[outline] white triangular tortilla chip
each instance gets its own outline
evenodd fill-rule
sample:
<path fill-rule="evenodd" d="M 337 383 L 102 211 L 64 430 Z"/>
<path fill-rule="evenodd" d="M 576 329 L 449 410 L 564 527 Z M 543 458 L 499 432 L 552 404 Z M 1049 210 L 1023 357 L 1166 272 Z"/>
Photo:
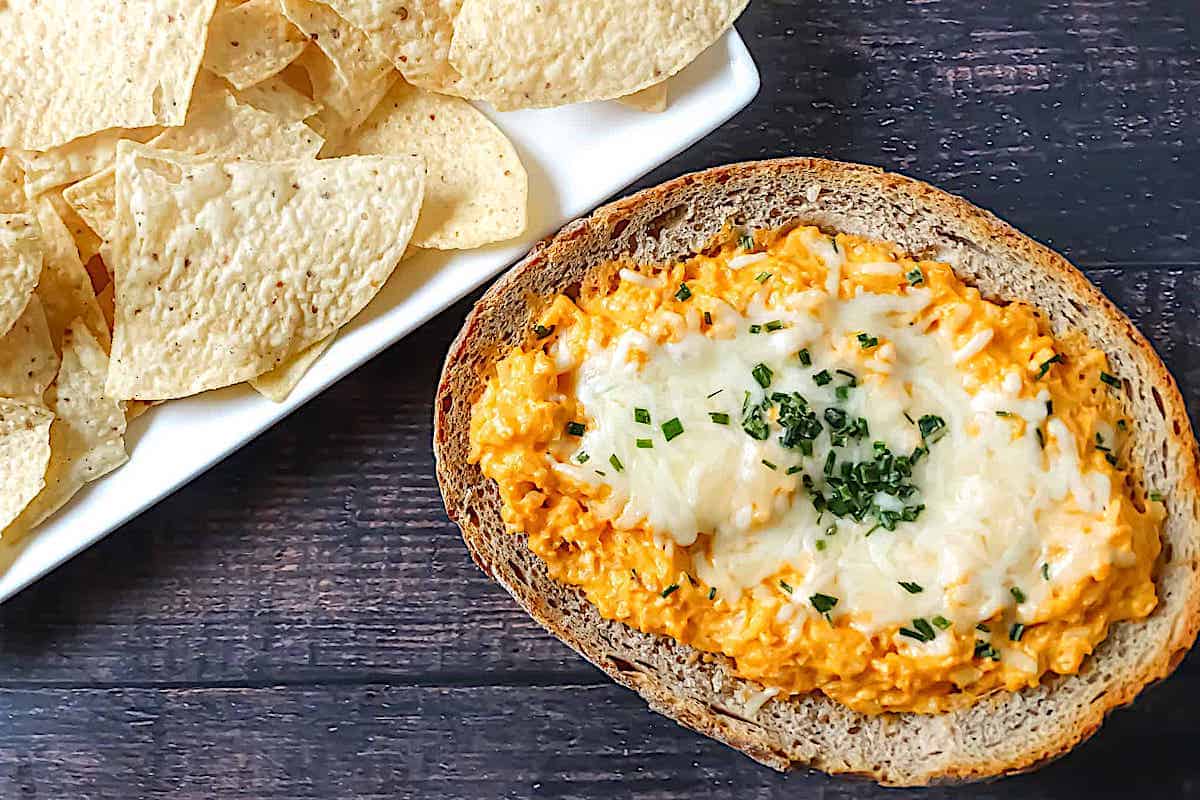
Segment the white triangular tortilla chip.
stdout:
<path fill-rule="evenodd" d="M 401 81 L 396 83 L 365 123 L 337 148 L 340 155 L 421 155 L 426 165 L 427 178 L 425 199 L 413 241 L 414 246 L 444 249 L 468 249 L 515 237 L 526 229 L 527 174 L 512 144 L 489 119 L 463 99 L 428 92 Z"/>
<path fill-rule="evenodd" d="M 117 156 L 117 224 L 112 244 L 116 284 L 116 325 L 106 392 L 115 398 L 168 399 L 244 381 L 275 368 L 291 355 L 326 337 L 354 317 L 377 293 L 402 256 L 416 222 L 423 190 L 423 166 L 418 158 L 355 157 L 318 161 L 272 163 L 230 162 L 161 153 L 147 147 L 123 144 Z"/>
<path fill-rule="evenodd" d="M 185 125 L 167 130 L 146 145 L 161 150 L 234 159 L 259 160 L 281 160 L 315 157 L 324 144 L 322 137 L 303 123 L 285 121 L 269 113 L 239 102 L 213 78 L 213 89 L 197 99 Z M 112 227 L 114 212 L 114 171 L 110 168 L 68 188 L 62 195 L 96 233 L 105 238 Z"/>
<path fill-rule="evenodd" d="M 26 194 L 35 197 L 56 187 L 83 179 L 109 166 L 115 156 L 116 143 L 122 139 L 144 142 L 161 132 L 162 128 L 153 126 L 134 130 L 118 128 L 101 131 L 46 151 L 13 151 L 13 155 L 21 165 L 26 177 Z"/>
<path fill-rule="evenodd" d="M 59 373 L 47 396 L 47 401 L 54 412 L 54 419 L 49 431 L 50 457 L 45 470 L 44 487 L 4 532 L 4 537 L 22 533 L 39 524 L 69 501 L 86 483 L 98 479 L 128 461 L 124 443 L 126 419 L 122 403 L 102 395 L 108 367 L 108 357 L 82 320 L 76 320 L 68 329 L 63 342 L 63 356 Z"/>
<path fill-rule="evenodd" d="M 302 52 L 306 44 L 306 37 L 282 15 L 278 0 L 249 0 L 241 4 L 220 6 L 213 16 L 203 64 L 205 68 L 227 80 L 239 90 L 255 85 L 277 74 Z"/>
<path fill-rule="evenodd" d="M 376 93 L 378 85 L 395 72 L 392 63 L 377 51 L 364 34 L 341 18 L 327 6 L 312 0 L 280 0 L 284 13 L 315 44 L 298 60 L 306 69 L 312 83 L 314 99 L 345 117 L 352 117 L 369 95 Z M 327 69 L 310 53 L 315 49 L 322 53 L 333 69 Z"/>
<path fill-rule="evenodd" d="M 300 122 L 318 113 L 321 109 L 321 105 L 293 87 L 282 76 L 274 76 L 265 81 L 234 93 L 237 99 L 258 109 L 274 115 L 285 122 Z"/>
<path fill-rule="evenodd" d="M 287 359 L 277 367 L 250 380 L 250 385 L 261 394 L 276 403 L 281 403 L 288 397 L 316 360 L 324 353 L 335 337 L 336 333 L 311 345 Z"/>
<path fill-rule="evenodd" d="M 107 346 L 109 339 L 108 327 L 99 306 L 90 276 L 81 261 L 73 239 L 48 198 L 44 196 L 35 203 L 44 257 L 38 293 L 43 305 L 51 336 L 57 351 L 61 353 L 61 340 L 71 322 L 78 317 L 83 319 L 96 336 Z"/>
<path fill-rule="evenodd" d="M 100 238 L 65 199 L 60 191 L 51 191 L 45 195 L 66 227 L 74 240 L 80 261 L 86 265 L 93 257 L 99 253 L 102 242 Z"/>
<path fill-rule="evenodd" d="M 0 214 L 0 336 L 6 334 L 24 311 L 32 296 L 41 274 L 43 259 L 43 251 L 36 220 L 30 214 Z"/>
<path fill-rule="evenodd" d="M 0 10 L 0 146 L 43 151 L 102 129 L 183 124 L 216 0 L 140 0 L 132 5 L 128 0 L 4 0 Z"/>
<path fill-rule="evenodd" d="M 59 360 L 52 341 L 41 301 L 36 294 L 30 300 L 21 316 L 7 333 L 0 340 L 0 396 L 36 404 L 42 403 L 45 391 L 53 380 L 59 368 Z"/>
<path fill-rule="evenodd" d="M 0 213 L 20 213 L 28 210 L 28 203 L 25 191 L 25 175 L 17 160 L 12 153 L 0 151 Z"/>
<path fill-rule="evenodd" d="M 49 432 L 54 415 L 41 405 L 25 403 L 0 397 L 0 531 L 7 527 L 42 489 L 47 465 L 50 457 Z"/>
<path fill-rule="evenodd" d="M 455 95 L 464 93 L 461 83 L 462 77 L 449 61 L 450 44 L 454 31 L 454 22 L 463 0 L 326 0 L 329 6 L 342 17 L 366 33 L 373 45 L 401 71 L 407 81 L 422 88 Z"/>
<path fill-rule="evenodd" d="M 455 21 L 449 59 L 478 98 L 487 100 L 500 110 L 553 106 L 586 101 L 612 99 L 637 92 L 682 70 L 730 28 L 749 0 L 568 0 L 465 0 Z"/>

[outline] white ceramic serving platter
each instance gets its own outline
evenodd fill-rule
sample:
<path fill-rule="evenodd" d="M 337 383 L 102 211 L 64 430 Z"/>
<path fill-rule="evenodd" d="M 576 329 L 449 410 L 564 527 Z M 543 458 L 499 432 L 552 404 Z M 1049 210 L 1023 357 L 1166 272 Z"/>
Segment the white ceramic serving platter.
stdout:
<path fill-rule="evenodd" d="M 759 89 L 759 74 L 741 39 L 732 31 L 669 83 L 669 104 L 665 113 L 642 113 L 613 102 L 583 104 L 553 109 L 489 114 L 514 142 L 529 173 L 530 225 L 520 240 L 467 253 L 425 251 L 401 264 L 380 294 L 339 336 L 284 404 L 271 403 L 243 385 L 172 402 L 151 410 L 131 424 L 127 440 L 131 460 L 122 468 L 89 486 L 52 519 L 19 542 L 0 542 L 0 602 L 6 599 L 104 537 L 109 532 L 190 481 L 350 372 L 509 266 L 539 240 L 595 206 L 714 130 L 750 102 Z"/>

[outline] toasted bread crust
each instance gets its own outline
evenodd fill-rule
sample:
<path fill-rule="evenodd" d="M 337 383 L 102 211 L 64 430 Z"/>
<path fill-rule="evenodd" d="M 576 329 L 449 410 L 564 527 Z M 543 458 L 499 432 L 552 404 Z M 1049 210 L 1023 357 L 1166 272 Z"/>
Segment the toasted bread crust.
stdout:
<path fill-rule="evenodd" d="M 1131 701 L 1143 687 L 1168 675 L 1191 647 L 1200 625 L 1200 482 L 1197 445 L 1178 387 L 1150 345 L 1130 321 L 1065 259 L 969 203 L 926 184 L 870 167 L 808 157 L 730 165 L 682 177 L 605 206 L 537 245 L 480 299 L 449 351 L 436 398 L 434 442 L 438 477 L 450 518 L 459 524 L 473 559 L 546 628 L 622 684 L 639 692 L 652 708 L 778 769 L 804 766 L 901 785 L 974 780 L 1031 770 L 1061 755 L 1094 733 L 1109 711 Z M 1132 420 L 1132 456 L 1146 483 L 1167 495 L 1163 554 L 1155 574 L 1161 602 L 1148 620 L 1116 624 L 1078 675 L 1049 677 L 1038 687 L 983 699 L 970 708 L 938 715 L 856 713 L 819 694 L 767 700 L 758 685 L 732 675 L 729 660 L 602 618 L 577 589 L 554 582 L 520 537 L 504 531 L 496 486 L 467 461 L 470 412 L 497 360 L 526 338 L 543 305 L 556 294 L 608 281 L 608 264 L 624 256 L 646 262 L 670 262 L 696 251 L 730 222 L 756 229 L 803 223 L 895 242 L 910 253 L 945 261 L 986 297 L 1029 301 L 1045 313 L 1056 335 L 1076 328 L 1105 353 L 1124 380 L 1123 401 Z"/>

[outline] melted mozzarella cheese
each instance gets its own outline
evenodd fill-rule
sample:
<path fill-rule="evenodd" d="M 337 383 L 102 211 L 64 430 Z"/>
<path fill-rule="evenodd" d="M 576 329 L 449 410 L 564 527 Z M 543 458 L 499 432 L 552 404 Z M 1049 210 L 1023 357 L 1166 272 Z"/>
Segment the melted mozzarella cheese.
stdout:
<path fill-rule="evenodd" d="M 825 287 L 792 295 L 784 309 L 764 307 L 765 289 L 744 314 L 718 307 L 707 333 L 701 332 L 698 315 L 658 311 L 649 328 L 672 333 L 664 344 L 639 332 L 626 332 L 608 346 L 592 346 L 583 357 L 558 359 L 590 423 L 576 447 L 551 447 L 552 467 L 575 480 L 610 489 L 591 509 L 619 529 L 645 525 L 658 537 L 688 547 L 709 536 L 692 554 L 695 575 L 725 595 L 736 595 L 789 568 L 802 579 L 790 594 L 789 620 L 816 613 L 807 598 L 818 593 L 840 598 L 836 611 L 864 633 L 906 623 L 916 617 L 945 616 L 963 627 L 994 616 L 1019 598 L 1015 618 L 1028 624 L 1044 618 L 1056 586 L 1073 585 L 1113 562 L 1101 515 L 1111 491 L 1107 475 L 1084 471 L 1073 436 L 1061 421 L 1047 417 L 1047 395 L 1021 397 L 1023 382 L 1015 372 L 998 377 L 994 384 L 969 391 L 956 365 L 984 350 L 992 336 L 986 329 L 957 349 L 949 325 L 926 331 L 914 323 L 930 298 L 924 290 L 836 298 L 841 254 L 817 241 L 815 246 L 830 273 Z M 741 427 L 744 398 L 756 404 L 771 392 L 799 392 L 819 415 L 833 405 L 870 422 L 870 437 L 837 449 L 838 459 L 869 460 L 873 441 L 885 442 L 895 454 L 909 453 L 923 441 L 913 420 L 930 413 L 944 418 L 948 430 L 913 471 L 924 512 L 890 531 L 816 512 L 800 478 L 807 473 L 819 482 L 831 442 L 826 432 L 817 438 L 811 458 L 780 444 L 776 425 L 766 441 L 753 440 Z M 929 653 L 944 643 L 897 638 L 897 647 Z M 847 383 L 838 369 L 854 373 L 858 384 L 840 401 L 836 388 Z M 770 386 L 763 388 L 752 374 L 759 363 L 771 370 Z M 899 511 L 903 504 L 891 495 L 878 494 L 879 507 Z M 684 431 L 668 442 L 662 424 L 677 419 Z M 866 331 L 880 345 L 866 353 L 855 337 Z M 836 379 L 819 387 L 812 377 L 825 369 Z M 637 421 L 634 409 L 649 411 L 650 424 Z M 806 348 L 812 365 L 803 367 L 796 354 Z M 1049 435 L 1043 443 L 1035 433 L 1044 422 Z M 905 591 L 900 582 L 918 584 L 922 592 Z"/>

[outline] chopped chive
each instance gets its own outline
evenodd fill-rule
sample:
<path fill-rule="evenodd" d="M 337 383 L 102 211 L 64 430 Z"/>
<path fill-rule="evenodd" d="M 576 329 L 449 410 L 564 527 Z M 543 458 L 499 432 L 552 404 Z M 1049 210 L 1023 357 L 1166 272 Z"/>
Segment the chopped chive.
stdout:
<path fill-rule="evenodd" d="M 1035 432 L 1038 443 L 1040 448 L 1044 449 L 1045 445 L 1045 438 L 1043 433 L 1040 428 L 1035 428 Z"/>
<path fill-rule="evenodd" d="M 990 627 L 986 624 L 981 622 L 976 625 L 976 629 L 982 632 L 990 633 Z"/>
<path fill-rule="evenodd" d="M 1104 383 L 1111 387 L 1117 388 L 1121 388 L 1122 384 L 1120 379 L 1118 377 L 1103 371 L 1100 371 L 1100 380 Z"/>
<path fill-rule="evenodd" d="M 782 589 L 789 594 L 793 594 L 793 587 L 784 581 L 780 579 L 779 584 Z"/>
<path fill-rule="evenodd" d="M 900 581 L 897 583 L 910 594 L 916 594 L 924 591 L 923 587 L 917 583 L 905 581 Z"/>
<path fill-rule="evenodd" d="M 600 470 L 594 470 L 595 474 L 600 475 L 598 476 L 605 477 L 606 473 Z"/>
<path fill-rule="evenodd" d="M 669 442 L 684 432 L 683 425 L 677 417 L 662 424 L 661 428 L 665 438 Z"/>
<path fill-rule="evenodd" d="M 715 391 L 706 396 L 706 399 L 710 399 L 721 393 L 724 389 L 719 389 Z"/>
<path fill-rule="evenodd" d="M 754 334 L 759 334 L 762 330 L 762 326 L 758 324 L 753 324 L 749 326 L 749 333 Z"/>
<path fill-rule="evenodd" d="M 764 363 L 758 363 L 752 370 L 752 374 L 757 383 L 764 388 L 769 387 L 774 373 Z"/>
<path fill-rule="evenodd" d="M 571 421 L 567 423 L 566 430 L 567 434 L 574 436 L 580 436 L 584 435 L 586 429 L 584 424 L 576 421 Z"/>
<path fill-rule="evenodd" d="M 915 618 L 912 620 L 913 628 L 926 637 L 927 641 L 935 638 L 936 634 L 929 622 L 922 618 Z"/>
<path fill-rule="evenodd" d="M 1052 400 L 1047 400 L 1045 404 L 1046 412 L 1047 416 L 1052 416 L 1054 413 L 1054 406 Z"/>
<path fill-rule="evenodd" d="M 1117 420 L 1117 428 L 1122 431 L 1126 430 L 1127 426 L 1127 421 L 1123 418 Z"/>
<path fill-rule="evenodd" d="M 540 324 L 535 324 L 533 327 L 533 331 L 537 339 L 542 339 L 551 335 L 555 329 L 555 325 L 551 325 L 547 327 Z"/>
<path fill-rule="evenodd" d="M 1039 380 L 1046 375 L 1052 365 L 1058 363 L 1062 363 L 1064 359 L 1061 354 L 1056 354 L 1040 364 L 1039 369 L 1035 377 L 1035 380 Z"/>
<path fill-rule="evenodd" d="M 661 593 L 661 597 L 666 598 L 675 592 L 680 588 L 678 584 L 673 583 L 663 589 Z"/>
<path fill-rule="evenodd" d="M 827 615 L 838 604 L 838 598 L 820 593 L 817 593 L 810 596 L 809 600 L 814 609 L 819 613 Z"/>
<path fill-rule="evenodd" d="M 837 531 L 837 527 L 836 522 L 827 527 L 823 534 L 826 536 L 832 536 L 836 535 Z"/>
<path fill-rule="evenodd" d="M 738 242 L 739 247 L 748 251 L 754 249 L 756 245 L 753 236 L 748 234 L 744 234 L 739 237 Z"/>
<path fill-rule="evenodd" d="M 1021 623 L 1017 622 L 1012 625 L 1009 632 L 1009 639 L 1015 642 L 1019 642 L 1024 634 L 1025 626 Z"/>
<path fill-rule="evenodd" d="M 1110 452 L 1105 454 L 1105 459 L 1110 465 L 1114 467 L 1118 467 L 1118 460 L 1116 456 Z"/>
<path fill-rule="evenodd" d="M 1048 581 L 1050 580 L 1049 567 L 1049 563 L 1043 563 L 1040 570 L 1042 578 Z"/>
<path fill-rule="evenodd" d="M 653 441 L 650 439 L 644 439 L 640 438 L 635 440 L 636 447 L 640 449 L 648 449 L 653 448 Z"/>
<path fill-rule="evenodd" d="M 610 457 L 609 462 L 618 472 L 622 472 L 624 468 L 622 463 L 616 454 L 612 454 Z"/>
<path fill-rule="evenodd" d="M 798 352 L 797 356 L 802 366 L 809 367 L 812 362 L 811 355 L 807 349 L 802 349 Z"/>
<path fill-rule="evenodd" d="M 833 380 L 828 370 L 821 370 L 821 371 L 813 375 L 813 381 L 818 386 L 824 386 L 828 384 Z"/>
<path fill-rule="evenodd" d="M 634 408 L 634 416 L 635 422 L 643 424 L 650 424 L 651 420 L 650 414 L 648 410 L 643 408 Z"/>
<path fill-rule="evenodd" d="M 710 311 L 704 311 L 703 315 L 704 324 L 712 326 L 713 322 Z"/>
<path fill-rule="evenodd" d="M 864 332 L 858 334 L 856 338 L 860 345 L 861 349 L 870 349 L 878 346 L 878 339 Z"/>
<path fill-rule="evenodd" d="M 927 636 L 922 632 L 905 627 L 901 627 L 899 630 L 899 635 L 911 638 L 922 643 L 930 641 L 933 637 L 932 635 Z M 925 624 L 928 625 L 927 621 Z"/>
<path fill-rule="evenodd" d="M 835 387 L 835 394 L 838 401 L 845 402 L 848 400 L 851 387 L 846 385 Z"/>
<path fill-rule="evenodd" d="M 988 642 L 977 639 L 974 650 L 974 658 L 987 658 L 996 661 L 1000 661 L 1000 653 Z"/>
<path fill-rule="evenodd" d="M 1014 586 L 1010 588 L 1010 592 L 1018 604 L 1026 603 L 1026 596 L 1020 588 Z"/>
<path fill-rule="evenodd" d="M 786 474 L 789 475 L 795 474 L 801 472 L 803 468 L 798 465 L 793 465 L 786 470 Z"/>
<path fill-rule="evenodd" d="M 857 386 L 857 376 L 852 372 L 842 369 L 837 369 L 836 373 L 845 377 L 848 378 L 848 385 L 852 387 Z"/>
<path fill-rule="evenodd" d="M 771 332 L 778 331 L 784 327 L 784 323 L 780 320 L 773 320 L 766 323 L 765 326 L 766 331 Z"/>
<path fill-rule="evenodd" d="M 714 599 L 717 591 L 716 586 L 710 588 L 710 590 L 708 594 L 708 598 L 710 601 Z"/>
<path fill-rule="evenodd" d="M 836 456 L 835 452 L 831 450 L 828 454 L 824 466 L 824 474 L 827 476 L 832 476 L 836 460 Z"/>
<path fill-rule="evenodd" d="M 906 410 L 903 415 L 904 415 L 905 419 L 911 424 L 915 425 L 916 423 L 912 418 Z"/>
<path fill-rule="evenodd" d="M 712 422 L 722 425 L 728 425 L 730 421 L 730 417 L 729 414 L 721 412 L 710 412 L 709 415 Z"/>
<path fill-rule="evenodd" d="M 1148 494 L 1149 499 L 1154 502 L 1158 502 L 1161 503 L 1165 500 L 1164 496 L 1161 492 L 1153 491 Z"/>
<path fill-rule="evenodd" d="M 940 615 L 932 617 L 931 621 L 933 625 L 942 630 L 946 630 L 950 628 L 952 624 L 948 619 Z"/>
<path fill-rule="evenodd" d="M 582 464 L 586 463 L 590 458 L 589 454 L 585 452 L 580 452 L 576 457 L 577 463 Z"/>
<path fill-rule="evenodd" d="M 836 237 L 831 237 L 830 242 L 835 252 L 839 252 L 838 243 L 837 245 Z"/>
<path fill-rule="evenodd" d="M 765 459 L 764 458 L 761 462 L 763 465 L 772 470 L 777 470 L 777 466 L 776 464 Z"/>
<path fill-rule="evenodd" d="M 947 427 L 944 419 L 936 415 L 928 414 L 922 416 L 918 422 L 918 428 L 923 440 L 928 444 L 933 444 L 942 438 L 947 432 Z"/>
<path fill-rule="evenodd" d="M 772 278 L 772 273 L 766 272 L 761 272 L 756 275 L 754 279 L 761 284 L 766 282 L 771 276 Z"/>
<path fill-rule="evenodd" d="M 924 275 L 920 268 L 915 268 L 906 274 L 906 281 L 912 286 L 916 286 L 924 283 L 925 279 Z"/>
<path fill-rule="evenodd" d="M 826 548 L 826 542 L 822 539 L 817 539 L 814 544 L 816 550 L 820 551 L 824 551 Z"/>
<path fill-rule="evenodd" d="M 1009 417 L 1013 416 L 1012 412 L 1004 410 L 995 410 L 995 415 L 999 417 Z"/>
<path fill-rule="evenodd" d="M 676 300 L 681 302 L 689 300 L 692 296 L 692 292 L 686 283 L 681 283 L 677 291 L 674 296 Z"/>

